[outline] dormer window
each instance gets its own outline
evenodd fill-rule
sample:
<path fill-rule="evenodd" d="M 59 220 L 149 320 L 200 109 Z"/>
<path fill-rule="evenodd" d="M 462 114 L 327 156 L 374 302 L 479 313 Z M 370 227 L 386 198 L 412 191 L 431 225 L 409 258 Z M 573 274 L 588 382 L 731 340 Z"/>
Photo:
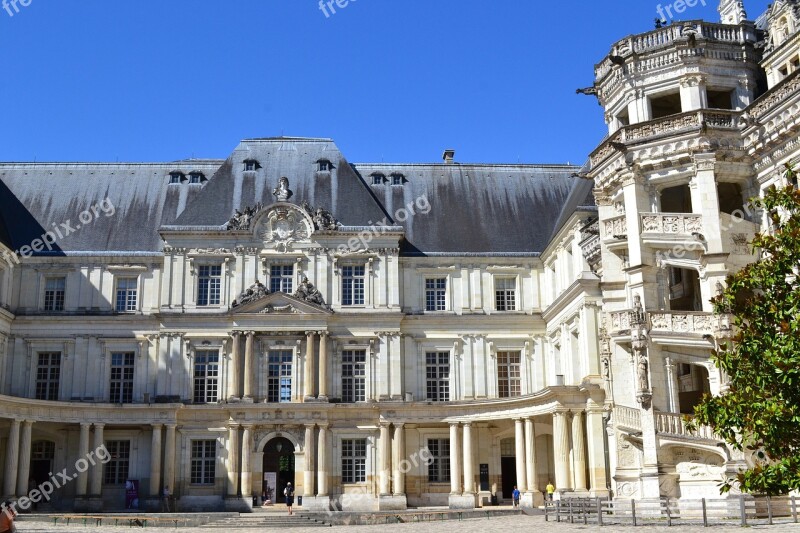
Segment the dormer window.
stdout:
<path fill-rule="evenodd" d="M 203 173 L 201 172 L 193 172 L 189 174 L 189 183 L 192 184 L 200 184 L 206 181 L 206 179 Z"/>
<path fill-rule="evenodd" d="M 186 180 L 186 176 L 181 172 L 172 172 L 169 174 L 170 178 L 169 183 L 172 184 L 179 184 Z"/>
<path fill-rule="evenodd" d="M 251 159 L 249 159 L 244 161 L 244 170 L 247 171 L 255 171 L 259 169 L 261 167 L 257 160 Z"/>
<path fill-rule="evenodd" d="M 376 174 L 372 174 L 372 184 L 375 185 L 383 185 L 385 181 L 385 177 L 383 174 L 379 173 L 374 173 Z"/>
<path fill-rule="evenodd" d="M 316 162 L 318 167 L 317 170 L 319 172 L 330 172 L 333 168 L 333 167 L 332 163 L 328 160 L 323 159 Z"/>
<path fill-rule="evenodd" d="M 395 173 L 391 175 L 392 185 L 395 186 L 402 186 L 404 181 L 404 177 L 403 175 L 398 173 Z"/>

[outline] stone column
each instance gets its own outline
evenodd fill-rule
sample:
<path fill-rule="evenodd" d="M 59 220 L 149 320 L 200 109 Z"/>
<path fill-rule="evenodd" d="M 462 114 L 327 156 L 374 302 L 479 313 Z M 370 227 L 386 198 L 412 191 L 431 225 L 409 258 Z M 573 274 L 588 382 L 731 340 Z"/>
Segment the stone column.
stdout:
<path fill-rule="evenodd" d="M 329 430 L 327 425 L 320 425 L 319 428 L 317 450 L 317 469 L 318 473 L 317 490 L 317 496 L 328 497 L 328 477 L 329 473 L 328 460 L 328 436 Z"/>
<path fill-rule="evenodd" d="M 243 426 L 241 460 L 241 493 L 244 498 L 250 498 L 252 495 L 251 457 L 251 442 L 252 426 L 248 425 Z"/>
<path fill-rule="evenodd" d="M 6 448 L 4 489 L 3 492 L 5 496 L 15 496 L 18 470 L 19 454 L 20 420 L 12 419 L 10 427 L 8 440 Z"/>
<path fill-rule="evenodd" d="M 474 461 L 472 445 L 472 424 L 467 422 L 463 423 L 463 443 L 464 479 L 464 494 L 470 495 L 475 493 L 474 466 Z"/>
<path fill-rule="evenodd" d="M 327 349 L 328 337 L 328 332 L 320 332 L 319 349 L 319 399 L 322 400 L 327 401 L 329 392 L 328 373 L 328 353 Z"/>
<path fill-rule="evenodd" d="M 175 460 L 176 438 L 176 424 L 168 424 L 166 427 L 165 446 L 164 461 L 164 473 L 163 484 L 170 489 L 172 495 L 175 496 Z"/>
<path fill-rule="evenodd" d="M 243 399 L 252 402 L 253 398 L 254 351 L 254 337 L 255 333 L 251 331 L 246 333 L 245 354 L 244 379 L 244 390 Z"/>
<path fill-rule="evenodd" d="M 314 464 L 314 424 L 305 425 L 304 456 L 305 461 L 304 472 L 304 498 L 310 498 L 314 496 L 314 475 L 315 471 Z"/>
<path fill-rule="evenodd" d="M 151 498 L 158 498 L 159 494 L 159 486 L 161 479 L 161 458 L 162 436 L 162 424 L 152 424 L 152 435 L 150 457 L 151 460 L 149 494 Z"/>
<path fill-rule="evenodd" d="M 227 495 L 230 499 L 237 496 L 238 475 L 238 462 L 239 442 L 238 425 L 232 425 L 228 427 L 229 433 L 227 442 L 228 464 L 227 472 L 228 476 Z"/>
<path fill-rule="evenodd" d="M 98 497 L 101 496 L 102 490 L 102 481 L 103 465 L 99 462 L 92 467 L 90 479 L 90 495 Z M 94 423 L 93 450 L 96 450 L 104 446 L 104 423 Z"/>
<path fill-rule="evenodd" d="M 89 438 L 91 423 L 80 423 L 80 429 L 78 451 L 78 458 L 85 458 L 88 456 L 89 448 Z M 78 472 L 76 480 L 76 496 L 81 497 L 85 497 L 87 493 L 88 479 L 88 471 Z"/>
<path fill-rule="evenodd" d="M 386 496 L 391 494 L 391 438 L 390 429 L 388 424 L 382 424 L 380 427 L 379 450 L 379 495 Z"/>
<path fill-rule="evenodd" d="M 400 496 L 405 495 L 405 471 L 403 467 L 403 463 L 406 459 L 404 427 L 402 423 L 394 423 L 393 448 L 393 475 L 394 481 L 392 489 L 395 496 Z"/>
<path fill-rule="evenodd" d="M 571 489 L 570 468 L 570 460 L 569 429 L 567 421 L 567 412 L 563 411 L 556 411 L 553 415 L 553 434 L 555 469 L 555 485 L 558 490 Z"/>
<path fill-rule="evenodd" d="M 679 389 L 676 376 L 675 366 L 670 357 L 665 357 L 665 365 L 666 381 L 669 405 L 669 411 L 672 413 L 680 413 L 680 406 L 678 393 Z"/>
<path fill-rule="evenodd" d="M 21 436 L 19 450 L 19 462 L 17 482 L 17 496 L 25 496 L 28 492 L 28 481 L 30 473 L 31 445 L 32 427 L 33 421 L 25 420 L 22 425 Z"/>
<path fill-rule="evenodd" d="M 589 476 L 591 497 L 604 497 L 608 495 L 607 479 L 604 444 L 605 422 L 603 416 L 602 401 L 599 397 L 596 402 L 591 399 L 587 402 L 586 422 L 587 430 L 587 452 L 589 467 Z"/>
<path fill-rule="evenodd" d="M 232 338 L 232 343 L 230 359 L 230 364 L 228 376 L 228 399 L 236 399 L 241 398 L 241 391 L 239 375 L 240 365 L 240 332 L 233 332 L 231 336 Z"/>
<path fill-rule="evenodd" d="M 450 423 L 450 459 L 451 491 L 451 495 L 461 495 L 461 473 L 459 451 L 459 423 Z"/>
<path fill-rule="evenodd" d="M 527 418 L 525 421 L 525 453 L 527 470 L 526 474 L 527 488 L 527 492 L 539 493 L 537 469 L 536 467 L 535 432 L 535 426 L 533 418 Z"/>
<path fill-rule="evenodd" d="M 585 430 L 582 410 L 573 413 L 572 424 L 573 463 L 574 485 L 575 491 L 587 491 L 586 476 L 586 459 Z"/>
<path fill-rule="evenodd" d="M 304 366 L 304 402 L 314 398 L 314 337 L 315 336 L 314 332 L 307 332 L 306 352 Z"/>
<path fill-rule="evenodd" d="M 521 419 L 515 419 L 515 444 L 516 466 L 516 486 L 520 492 L 525 492 L 527 489 L 527 483 L 526 476 L 527 472 L 526 459 L 526 451 L 524 429 L 524 421 Z"/>

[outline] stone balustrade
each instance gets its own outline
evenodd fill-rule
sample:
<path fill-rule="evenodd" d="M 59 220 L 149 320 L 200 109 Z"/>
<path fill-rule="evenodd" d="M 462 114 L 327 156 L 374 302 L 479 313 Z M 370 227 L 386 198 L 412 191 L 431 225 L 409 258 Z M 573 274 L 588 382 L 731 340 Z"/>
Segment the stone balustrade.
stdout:
<path fill-rule="evenodd" d="M 688 422 L 693 417 L 677 413 L 673 413 L 655 412 L 655 419 L 656 433 L 660 435 L 709 440 L 720 440 L 714 433 L 713 429 L 707 426 L 701 426 L 692 431 L 688 426 Z"/>
<path fill-rule="evenodd" d="M 639 409 L 622 406 L 616 406 L 613 410 L 613 417 L 616 427 L 634 431 L 641 431 L 641 414 Z"/>
<path fill-rule="evenodd" d="M 625 215 L 623 214 L 608 219 L 603 222 L 603 240 L 615 240 L 627 238 L 627 220 Z"/>
<path fill-rule="evenodd" d="M 699 312 L 667 311 L 655 311 L 649 313 L 650 321 L 650 332 L 658 332 L 702 334 L 713 334 L 715 321 L 712 313 Z"/>
<path fill-rule="evenodd" d="M 703 227 L 702 215 L 696 214 L 668 213 L 642 213 L 640 216 L 641 228 L 643 234 L 655 234 L 684 236 L 688 237 L 694 234 L 701 234 Z"/>
<path fill-rule="evenodd" d="M 630 328 L 630 315 L 633 310 L 627 309 L 629 310 L 614 311 L 609 313 L 611 325 L 610 331 L 612 334 L 631 329 Z"/>

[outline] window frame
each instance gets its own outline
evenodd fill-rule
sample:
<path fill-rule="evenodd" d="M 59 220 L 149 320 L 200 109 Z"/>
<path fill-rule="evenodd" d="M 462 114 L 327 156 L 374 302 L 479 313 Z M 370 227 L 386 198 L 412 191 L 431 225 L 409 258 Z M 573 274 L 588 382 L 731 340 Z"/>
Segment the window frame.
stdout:
<path fill-rule="evenodd" d="M 367 265 L 363 263 L 361 264 L 355 264 L 343 265 L 340 267 L 341 289 L 341 305 L 344 307 L 362 307 L 366 305 Z M 350 281 L 350 287 L 346 286 L 348 281 Z M 361 273 L 355 274 L 359 268 Z"/>
<path fill-rule="evenodd" d="M 493 279 L 494 298 L 495 310 L 499 312 L 510 312 L 519 310 L 517 304 L 518 282 L 517 276 L 495 275 Z M 501 283 L 511 282 L 513 285 L 513 290 L 506 287 L 500 287 Z"/>
<path fill-rule="evenodd" d="M 450 392 L 450 375 L 451 371 L 450 356 L 450 352 L 446 351 L 441 351 L 429 350 L 425 352 L 425 387 L 426 401 L 437 402 L 447 402 L 451 401 Z M 431 370 L 435 370 L 435 375 L 431 375 Z"/>
<path fill-rule="evenodd" d="M 522 369 L 522 351 L 518 350 L 501 350 L 496 352 L 497 370 L 497 394 L 498 398 L 515 398 L 522 395 L 522 381 L 521 377 Z M 512 356 L 516 358 L 516 361 L 512 360 Z M 506 382 L 504 387 L 504 381 Z"/>
<path fill-rule="evenodd" d="M 292 294 L 295 289 L 294 282 L 295 271 L 294 264 L 282 264 L 270 264 L 269 289 L 271 293 L 280 292 L 286 294 Z M 284 290 L 287 283 L 289 287 L 288 290 Z M 276 269 L 280 270 L 279 274 L 275 274 Z M 288 268 L 290 273 L 285 272 Z M 275 283 L 277 280 L 277 288 Z"/>
<path fill-rule="evenodd" d="M 222 303 L 222 281 L 224 273 L 222 264 L 204 264 L 197 266 L 197 278 L 196 307 L 209 307 L 220 306 Z M 213 269 L 219 269 L 219 274 L 211 273 L 217 271 Z"/>
<path fill-rule="evenodd" d="M 103 465 L 103 485 L 110 486 L 115 486 L 124 485 L 130 476 L 131 441 L 128 439 L 121 439 L 117 440 L 106 440 L 104 444 L 109 454 L 110 460 Z M 125 457 L 114 457 L 115 454 L 120 455 L 125 453 Z"/>
<path fill-rule="evenodd" d="M 363 348 L 351 348 L 341 351 L 341 403 L 356 403 L 366 401 L 367 350 Z"/>
<path fill-rule="evenodd" d="M 216 465 L 217 443 L 217 439 L 191 439 L 190 444 L 190 454 L 189 481 L 191 485 L 213 486 L 215 484 L 216 472 Z M 198 450 L 201 453 L 197 454 Z"/>
<path fill-rule="evenodd" d="M 114 290 L 115 296 L 114 308 L 116 313 L 132 313 L 138 311 L 139 293 L 139 280 L 138 276 L 120 276 L 115 278 Z M 133 287 L 127 287 L 120 290 L 120 281 L 133 282 Z M 121 290 L 125 291 L 122 302 L 120 300 L 120 295 Z"/>
<path fill-rule="evenodd" d="M 62 352 L 58 351 L 48 351 L 45 350 L 37 352 L 37 362 L 34 392 L 34 399 L 48 401 L 58 401 L 60 392 L 60 386 L 62 359 Z M 46 370 L 46 375 L 41 374 L 43 370 Z M 43 358 L 47 358 L 44 365 L 43 364 Z"/>
<path fill-rule="evenodd" d="M 220 375 L 221 366 L 220 349 L 204 349 L 195 351 L 192 369 L 192 378 L 193 390 L 192 402 L 196 404 L 215 404 L 219 402 L 220 398 Z"/>
<path fill-rule="evenodd" d="M 448 310 L 448 276 L 440 276 L 438 277 L 425 277 L 424 284 L 424 303 L 426 312 L 442 312 Z M 439 282 L 443 283 L 443 286 L 438 286 Z M 437 286 L 428 286 L 430 285 L 437 285 Z"/>
<path fill-rule="evenodd" d="M 67 278 L 64 274 L 60 276 L 47 276 L 44 280 L 44 288 L 42 308 L 44 312 L 62 312 L 65 310 L 65 306 Z M 61 288 L 48 288 L 48 285 L 52 282 L 56 282 L 60 280 L 61 282 Z"/>
<path fill-rule="evenodd" d="M 342 438 L 340 442 L 341 456 L 341 481 L 343 485 L 365 484 L 367 479 L 366 466 L 367 461 L 368 445 L 366 438 Z"/>
<path fill-rule="evenodd" d="M 266 403 L 292 403 L 293 388 L 294 350 L 289 349 L 271 348 L 267 354 L 267 380 Z"/>
<path fill-rule="evenodd" d="M 451 443 L 449 438 L 427 438 L 426 447 L 429 459 L 427 477 L 429 483 L 449 483 L 451 479 L 450 449 Z"/>
<path fill-rule="evenodd" d="M 110 354 L 111 360 L 109 382 L 109 399 L 110 403 L 124 404 L 133 403 L 136 353 L 132 352 L 117 351 Z"/>

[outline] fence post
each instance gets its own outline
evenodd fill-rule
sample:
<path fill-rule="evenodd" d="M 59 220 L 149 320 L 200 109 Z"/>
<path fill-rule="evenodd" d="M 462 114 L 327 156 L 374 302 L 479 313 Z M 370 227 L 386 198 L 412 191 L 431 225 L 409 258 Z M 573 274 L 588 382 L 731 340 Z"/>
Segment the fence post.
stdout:
<path fill-rule="evenodd" d="M 596 501 L 598 524 L 603 527 L 603 516 L 602 502 L 600 498 L 598 497 Z"/>
<path fill-rule="evenodd" d="M 587 512 L 588 500 L 585 500 L 581 501 L 581 506 L 583 514 L 583 521 L 584 525 L 588 525 L 588 519 Z"/>
<path fill-rule="evenodd" d="M 704 527 L 708 527 L 707 508 L 706 499 L 702 497 L 701 501 L 702 509 L 703 523 Z"/>
<path fill-rule="evenodd" d="M 773 515 L 771 503 L 771 499 L 769 495 L 767 495 L 766 498 L 767 507 L 768 515 L 768 523 L 769 525 L 773 525 Z"/>
<path fill-rule="evenodd" d="M 560 524 L 561 512 L 561 500 L 558 500 L 556 503 L 556 519 Z"/>
<path fill-rule="evenodd" d="M 667 522 L 668 526 L 672 526 L 672 520 L 670 508 L 670 504 L 669 497 L 665 499 L 666 508 Z"/>
<path fill-rule="evenodd" d="M 741 526 L 746 528 L 747 524 L 745 502 L 744 495 L 742 495 L 744 494 L 740 495 L 740 510 Z"/>
<path fill-rule="evenodd" d="M 636 512 L 635 509 L 635 502 L 632 498 L 631 501 L 632 526 L 637 526 Z"/>
<path fill-rule="evenodd" d="M 793 495 L 791 498 L 791 507 L 792 515 L 794 523 L 798 522 L 797 510 L 795 497 Z"/>
<path fill-rule="evenodd" d="M 570 524 L 574 523 L 573 508 L 573 502 L 571 498 L 570 498 L 568 502 L 568 514 Z"/>

